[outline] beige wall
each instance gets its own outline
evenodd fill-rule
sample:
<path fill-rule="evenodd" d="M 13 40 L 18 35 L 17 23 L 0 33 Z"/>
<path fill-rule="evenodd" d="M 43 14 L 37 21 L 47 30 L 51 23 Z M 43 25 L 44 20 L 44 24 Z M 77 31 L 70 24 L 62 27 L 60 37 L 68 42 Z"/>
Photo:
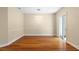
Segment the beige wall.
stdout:
<path fill-rule="evenodd" d="M 39 35 L 37 36 L 42 35 L 55 35 L 56 34 L 56 30 L 55 32 L 56 29 L 55 20 L 55 15 L 47 14 L 48 15 L 44 14 L 36 15 L 38 14 L 33 15 L 35 14 L 30 15 L 26 15 L 25 13 L 24 18 L 25 21 L 23 22 L 25 22 L 24 25 L 25 30 L 24 31 L 25 35 Z"/>
<path fill-rule="evenodd" d="M 20 37 L 24 34 L 24 18 L 23 20 L 24 16 L 21 12 L 21 11 L 16 8 L 14 8 L 8 7 L 10 8 L 6 7 L 2 7 L 4 8 L 0 7 L 0 47 L 4 46 L 11 42 L 11 41 L 15 41 L 14 40 L 19 38 Z"/>
<path fill-rule="evenodd" d="M 3 7 L 0 7 L 0 45 L 1 45 L 6 43 L 8 38 L 8 30 L 7 25 L 8 27 L 8 22 L 7 19 L 8 21 L 7 12 L 7 8 L 5 7 L 1 8 Z"/>
<path fill-rule="evenodd" d="M 24 29 L 23 30 L 24 26 L 23 23 L 24 25 L 23 21 L 24 23 L 23 19 L 24 21 L 23 17 L 24 17 L 20 10 L 16 9 L 18 8 L 13 8 L 12 7 L 8 8 L 8 38 L 9 40 L 7 41 L 10 41 L 14 39 L 16 39 L 21 36 L 22 36 L 24 32 L 23 33 Z"/>
<path fill-rule="evenodd" d="M 58 23 L 58 18 L 63 15 L 66 15 L 67 17 L 67 41 L 71 43 L 77 47 L 79 48 L 79 35 L 78 37 L 79 33 L 79 27 L 78 29 L 79 25 L 79 8 L 73 8 L 75 7 L 69 8 L 71 7 L 67 8 L 63 8 L 59 11 L 58 12 L 57 14 L 56 12 L 57 21 L 57 25 Z M 58 25 L 57 27 L 58 30 Z"/>
<path fill-rule="evenodd" d="M 68 30 L 70 31 L 67 32 L 69 40 L 68 38 L 68 41 L 76 45 L 76 47 L 78 47 L 79 49 L 79 7 L 76 7 L 72 8 L 68 8 Z"/>

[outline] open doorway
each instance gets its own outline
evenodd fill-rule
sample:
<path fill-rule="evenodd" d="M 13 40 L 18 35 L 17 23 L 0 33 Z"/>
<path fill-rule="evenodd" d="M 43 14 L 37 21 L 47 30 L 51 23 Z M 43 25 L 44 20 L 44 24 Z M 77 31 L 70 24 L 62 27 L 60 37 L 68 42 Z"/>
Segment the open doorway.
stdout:
<path fill-rule="evenodd" d="M 63 15 L 59 17 L 58 20 L 58 34 L 59 38 L 63 39 L 62 40 L 62 43 L 60 40 L 60 47 L 62 48 L 59 48 L 65 50 L 66 48 L 66 24 L 67 26 L 66 21 L 66 15 Z"/>
<path fill-rule="evenodd" d="M 59 34 L 60 38 L 63 38 L 61 39 L 66 40 L 66 15 L 64 15 L 60 17 L 59 22 Z"/>

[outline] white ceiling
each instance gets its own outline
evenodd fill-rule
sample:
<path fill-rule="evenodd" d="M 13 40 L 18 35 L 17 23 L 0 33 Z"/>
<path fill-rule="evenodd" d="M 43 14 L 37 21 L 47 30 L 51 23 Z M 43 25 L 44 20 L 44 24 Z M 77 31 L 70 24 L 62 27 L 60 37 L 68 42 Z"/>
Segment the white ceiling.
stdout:
<path fill-rule="evenodd" d="M 62 8 L 60 7 L 24 7 L 20 8 L 17 9 L 20 9 L 23 13 L 28 14 L 51 14 L 55 13 L 60 9 Z"/>

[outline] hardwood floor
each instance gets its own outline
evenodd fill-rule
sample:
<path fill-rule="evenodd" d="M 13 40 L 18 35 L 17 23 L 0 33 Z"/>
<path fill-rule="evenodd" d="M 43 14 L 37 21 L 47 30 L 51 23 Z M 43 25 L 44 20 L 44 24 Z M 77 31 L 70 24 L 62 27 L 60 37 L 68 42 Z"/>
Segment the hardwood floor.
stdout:
<path fill-rule="evenodd" d="M 57 37 L 53 37 L 43 36 L 25 36 L 21 38 L 15 42 L 8 46 L 1 48 L 0 47 L 0 51 L 78 51 L 78 50 L 66 43 L 66 45 L 64 41 Z"/>

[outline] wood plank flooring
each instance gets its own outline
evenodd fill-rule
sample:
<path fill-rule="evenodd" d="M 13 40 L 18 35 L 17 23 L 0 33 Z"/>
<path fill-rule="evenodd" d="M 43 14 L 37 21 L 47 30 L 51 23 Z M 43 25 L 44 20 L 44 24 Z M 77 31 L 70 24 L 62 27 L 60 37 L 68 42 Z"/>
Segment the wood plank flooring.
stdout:
<path fill-rule="evenodd" d="M 1 48 L 0 47 L 0 51 L 78 51 L 78 50 L 66 43 L 66 45 L 63 40 L 57 37 L 47 36 L 25 36 L 21 38 L 15 42 L 8 46 Z"/>

